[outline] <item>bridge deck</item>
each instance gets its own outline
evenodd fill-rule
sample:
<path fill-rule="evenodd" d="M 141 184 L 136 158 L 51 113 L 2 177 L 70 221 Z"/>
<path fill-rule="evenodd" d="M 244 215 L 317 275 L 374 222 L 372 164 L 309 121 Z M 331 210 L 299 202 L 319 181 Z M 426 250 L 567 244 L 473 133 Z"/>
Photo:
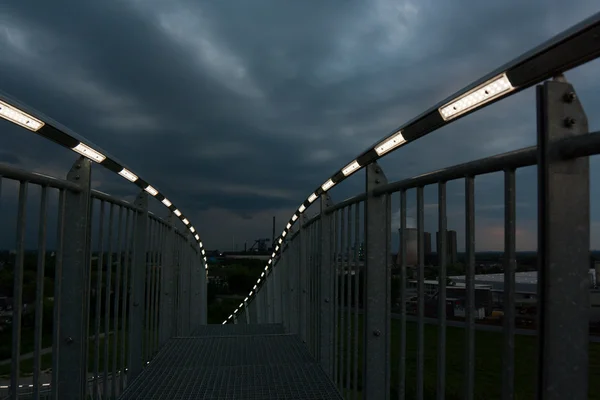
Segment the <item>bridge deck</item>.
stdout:
<path fill-rule="evenodd" d="M 202 327 L 193 337 L 172 338 L 142 373 L 124 392 L 120 399 L 342 399 L 336 388 L 296 335 L 285 334 L 281 325 L 211 325 Z"/>

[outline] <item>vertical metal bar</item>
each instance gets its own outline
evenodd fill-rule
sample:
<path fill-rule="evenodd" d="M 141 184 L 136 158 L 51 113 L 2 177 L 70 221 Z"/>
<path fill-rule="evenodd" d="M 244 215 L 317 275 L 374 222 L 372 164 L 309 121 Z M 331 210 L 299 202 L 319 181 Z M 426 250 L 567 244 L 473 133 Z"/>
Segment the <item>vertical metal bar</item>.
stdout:
<path fill-rule="evenodd" d="M 352 232 L 352 205 L 347 206 L 347 223 L 348 227 L 347 232 L 347 248 L 345 252 L 347 269 L 345 277 L 347 281 L 346 288 L 346 318 L 347 324 L 345 328 L 346 332 L 346 344 L 344 349 L 344 353 L 346 358 L 346 386 L 347 390 L 351 390 L 350 380 L 351 374 L 351 335 L 352 327 L 351 312 L 352 308 L 351 301 L 351 260 L 350 253 L 351 255 Z"/>
<path fill-rule="evenodd" d="M 118 371 L 117 366 L 119 334 L 119 314 L 120 292 L 121 278 L 122 256 L 123 211 L 123 207 L 119 207 L 118 221 L 117 226 L 117 262 L 115 274 L 115 284 L 113 310 L 113 327 L 112 356 L 111 392 L 112 399 L 117 397 L 117 381 Z"/>
<path fill-rule="evenodd" d="M 173 336 L 172 324 L 170 318 L 173 314 L 175 305 L 174 298 L 175 289 L 174 286 L 175 282 L 174 277 L 174 232 L 172 224 L 174 216 L 172 211 L 167 219 L 167 225 L 164 234 L 164 250 L 162 267 L 163 269 L 163 278 L 161 282 L 162 286 L 161 293 L 161 324 L 159 336 L 159 344 L 161 347 L 165 344 L 167 340 Z"/>
<path fill-rule="evenodd" d="M 142 309 L 144 313 L 143 336 L 142 340 L 143 342 L 143 359 L 144 363 L 149 360 L 149 339 L 151 307 L 152 303 L 151 293 L 151 289 L 153 281 L 153 264 L 154 226 L 155 224 L 153 219 L 148 218 L 148 230 L 145 232 L 147 241 L 145 264 L 146 277 L 144 295 L 145 293 L 145 307 Z"/>
<path fill-rule="evenodd" d="M 510 400 L 514 399 L 514 359 L 515 341 L 514 337 L 515 331 L 515 302 L 514 298 L 515 286 L 516 256 L 516 215 L 515 170 L 511 169 L 504 171 L 505 185 L 504 183 L 505 206 L 505 239 L 504 244 L 505 248 L 504 255 L 504 292 L 503 307 L 504 311 L 503 360 L 503 373 L 502 396 L 503 400 Z"/>
<path fill-rule="evenodd" d="M 100 341 L 101 315 L 102 285 L 103 267 L 104 247 L 103 243 L 104 239 L 104 226 L 105 202 L 100 200 L 99 226 L 97 247 L 98 245 L 97 272 L 96 277 L 95 300 L 95 324 L 94 347 L 94 360 L 93 383 L 93 398 L 100 399 L 99 384 Z"/>
<path fill-rule="evenodd" d="M 38 246 L 36 286 L 35 325 L 34 323 L 34 353 L 33 396 L 36 400 L 40 399 L 40 385 L 39 377 L 41 370 L 41 351 L 43 344 L 42 338 L 43 322 L 44 279 L 45 273 L 47 219 L 47 186 L 42 186 L 41 191 L 39 225 L 38 238 Z"/>
<path fill-rule="evenodd" d="M 162 308 L 162 282 L 164 279 L 164 268 L 165 263 L 164 254 L 164 237 L 166 229 L 166 225 L 161 221 L 159 225 L 157 244 L 158 261 L 157 262 L 158 266 L 157 271 L 157 279 L 155 301 L 155 317 L 154 336 L 153 340 L 154 346 L 154 355 L 158 352 L 159 348 L 160 330 L 161 330 L 160 323 L 162 317 L 161 312 Z"/>
<path fill-rule="evenodd" d="M 255 304 L 256 302 L 257 323 L 260 324 L 264 322 L 263 319 L 262 299 L 261 288 L 257 285 Z"/>
<path fill-rule="evenodd" d="M 299 225 L 299 232 L 295 240 L 298 240 L 299 252 L 298 274 L 299 278 L 299 309 L 300 323 L 299 327 L 300 331 L 300 337 L 305 343 L 307 339 L 307 309 L 306 292 L 307 272 L 306 268 L 307 260 L 307 233 L 303 226 L 306 221 L 305 218 L 302 218 Z"/>
<path fill-rule="evenodd" d="M 53 324 L 52 364 L 51 391 L 51 399 L 59 399 L 58 395 L 59 379 L 59 361 L 60 341 L 61 333 L 60 329 L 61 311 L 62 284 L 63 251 L 64 237 L 65 203 L 65 192 L 62 188 L 59 193 L 57 222 L 56 245 L 55 264 L 54 287 Z"/>
<path fill-rule="evenodd" d="M 121 352 L 120 367 L 119 392 L 122 393 L 125 386 L 125 376 L 128 360 L 126 354 L 128 335 L 128 322 L 130 315 L 128 315 L 128 306 L 131 302 L 130 295 L 130 289 L 129 276 L 133 263 L 133 256 L 132 251 L 134 247 L 135 236 L 134 233 L 134 224 L 137 211 L 127 211 L 125 230 L 125 255 L 123 267 L 122 301 L 121 308 Z"/>
<path fill-rule="evenodd" d="M 21 326 L 23 304 L 22 300 L 23 288 L 24 259 L 26 224 L 26 211 L 28 188 L 28 182 L 20 182 L 19 189 L 18 211 L 17 218 L 16 253 L 15 258 L 13 296 L 12 333 L 11 376 L 10 395 L 12 400 L 18 399 L 18 389 L 20 372 Z"/>
<path fill-rule="evenodd" d="M 425 348 L 424 327 L 425 309 L 424 286 L 424 201 L 423 186 L 417 187 L 417 223 L 418 239 L 417 244 L 418 248 L 417 285 L 417 375 L 417 399 L 422 400 L 424 397 L 424 354 Z"/>
<path fill-rule="evenodd" d="M 190 331 L 190 314 L 191 292 L 191 264 L 192 260 L 191 255 L 191 250 L 189 244 L 189 237 L 186 237 L 184 243 L 186 251 L 186 278 L 185 282 L 186 294 L 184 321 L 185 321 L 185 336 L 189 335 Z"/>
<path fill-rule="evenodd" d="M 333 320 L 334 324 L 333 329 L 333 379 L 336 385 L 339 385 L 339 368 L 338 364 L 339 352 L 339 275 L 338 264 L 339 250 L 338 252 L 339 239 L 338 235 L 339 229 L 339 210 L 337 210 L 332 214 L 333 226 L 332 238 L 333 272 L 333 284 L 334 288 L 333 293 L 334 298 L 333 301 Z"/>
<path fill-rule="evenodd" d="M 321 267 L 323 260 L 323 256 L 321 252 L 320 244 L 322 240 L 322 233 L 323 215 L 322 213 L 315 229 L 315 244 L 314 244 L 316 256 L 316 260 L 314 274 L 315 298 L 315 307 L 314 305 L 315 321 L 317 326 L 317 330 L 315 334 L 315 344 L 317 351 L 318 359 L 321 360 L 321 349 L 320 342 L 322 329 L 321 320 L 321 286 L 320 281 Z"/>
<path fill-rule="evenodd" d="M 474 193 L 474 177 L 468 175 L 465 179 L 465 196 L 466 200 L 465 205 L 466 227 L 466 269 L 465 273 L 466 291 L 465 323 L 466 333 L 465 341 L 466 346 L 465 353 L 465 373 L 464 398 L 470 400 L 474 398 L 475 364 L 475 314 L 475 293 L 474 286 L 475 264 L 475 226 Z"/>
<path fill-rule="evenodd" d="M 110 337 L 110 308 L 111 300 L 112 278 L 113 242 L 113 232 L 114 228 L 113 224 L 114 218 L 114 211 L 115 205 L 111 202 L 109 214 L 108 235 L 108 249 L 107 266 L 106 279 L 105 300 L 104 331 L 104 349 L 103 372 L 103 396 L 108 396 L 108 381 Z"/>
<path fill-rule="evenodd" d="M 128 381 L 131 382 L 141 373 L 143 366 L 143 345 L 142 341 L 143 333 L 143 321 L 145 305 L 144 298 L 144 287 L 146 268 L 146 254 L 147 250 L 146 233 L 148 229 L 148 196 L 145 191 L 141 191 L 136 200 L 135 204 L 138 209 L 133 228 L 136 233 L 135 235 L 133 261 L 131 271 L 131 300 L 129 306 L 129 316 L 128 367 Z"/>
<path fill-rule="evenodd" d="M 389 194 L 377 197 L 370 194 L 377 187 L 387 183 L 387 179 L 378 163 L 372 163 L 366 167 L 366 190 L 369 194 L 366 199 L 365 219 L 366 223 L 366 256 L 364 326 L 363 368 L 364 396 L 369 399 L 389 399 L 390 380 L 389 376 L 390 358 L 389 346 L 390 338 L 390 282 L 391 272 L 389 243 L 391 226 Z"/>
<path fill-rule="evenodd" d="M 439 243 L 436 243 L 438 249 L 437 253 L 439 266 L 438 283 L 438 337 L 437 360 L 437 400 L 445 400 L 446 374 L 446 298 L 447 274 L 446 256 L 447 252 L 446 246 L 447 228 L 446 201 L 446 183 L 441 181 L 438 185 L 438 239 Z"/>
<path fill-rule="evenodd" d="M 358 380 L 359 360 L 358 356 L 359 318 L 359 302 L 360 280 L 359 254 L 360 238 L 360 211 L 361 203 L 356 203 L 355 210 L 354 251 L 354 302 L 353 306 L 354 312 L 353 343 L 353 371 L 352 400 L 358 397 Z"/>
<path fill-rule="evenodd" d="M 87 361 L 89 294 L 89 285 L 90 267 L 89 258 L 90 198 L 91 160 L 81 156 L 66 176 L 68 180 L 80 184 L 82 192 L 66 192 L 65 207 L 64 232 L 64 249 L 61 282 L 61 306 L 59 323 L 60 339 L 58 369 L 58 382 L 57 399 L 66 400 L 76 400 L 85 398 L 87 390 Z"/>
<path fill-rule="evenodd" d="M 339 386 L 342 390 L 345 389 L 344 373 L 345 369 L 344 359 L 346 354 L 345 351 L 345 338 L 344 334 L 345 322 L 345 306 L 344 302 L 345 298 L 345 280 L 346 266 L 344 262 L 345 249 L 346 243 L 345 244 L 346 234 L 345 236 L 346 228 L 346 215 L 345 208 L 340 209 L 340 237 L 339 264 L 341 268 L 339 304 L 340 304 L 339 329 L 340 353 L 338 361 L 339 365 Z"/>
<path fill-rule="evenodd" d="M 158 349 L 159 329 L 159 320 L 160 316 L 159 312 L 160 308 L 161 291 L 160 289 L 163 276 L 164 262 L 161 244 L 164 242 L 162 241 L 164 226 L 161 221 L 158 226 L 156 245 L 156 275 L 154 303 L 154 320 L 152 344 L 153 344 L 153 356 L 157 353 Z"/>
<path fill-rule="evenodd" d="M 250 324 L 249 307 L 249 303 L 248 305 L 247 301 L 244 301 L 244 308 L 245 320 L 246 324 Z"/>
<path fill-rule="evenodd" d="M 400 276 L 400 339 L 399 343 L 400 347 L 399 366 L 399 399 L 404 400 L 406 392 L 406 335 L 406 306 L 407 250 L 406 223 L 407 205 L 406 190 L 401 190 L 400 195 L 400 248 L 399 250 L 401 255 Z"/>
<path fill-rule="evenodd" d="M 588 133 L 587 117 L 573 87 L 561 77 L 563 81 L 548 81 L 537 88 L 538 132 L 538 289 L 539 336 L 538 399 L 588 399 L 589 380 L 588 371 L 589 324 L 590 298 L 589 294 L 590 206 L 589 157 L 583 157 L 571 160 L 562 160 L 553 148 L 554 143 L 566 137 Z"/>

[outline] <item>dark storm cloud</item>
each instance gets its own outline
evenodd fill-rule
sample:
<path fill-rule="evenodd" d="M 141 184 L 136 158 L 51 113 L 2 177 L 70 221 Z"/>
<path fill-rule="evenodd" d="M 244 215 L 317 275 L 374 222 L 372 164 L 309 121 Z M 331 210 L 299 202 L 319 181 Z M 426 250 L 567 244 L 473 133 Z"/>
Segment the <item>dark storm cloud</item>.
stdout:
<path fill-rule="evenodd" d="M 372 1 L 286 2 L 259 0 L 250 2 L 127 0 L 97 2 L 63 1 L 59 7 L 44 1 L 34 6 L 18 2 L 3 6 L 0 22 L 0 87 L 106 149 L 162 191 L 194 220 L 208 245 L 223 246 L 234 229 L 252 237 L 270 231 L 270 215 L 278 215 L 279 226 L 309 193 L 356 155 L 406 121 L 467 84 L 596 11 L 598 5 L 592 0 L 569 4 L 557 0 L 495 3 L 467 0 L 461 2 L 376 0 Z M 399 179 L 535 143 L 535 113 L 533 91 L 527 91 L 434 133 L 381 160 L 389 180 Z M 74 159 L 71 154 L 37 139 L 22 143 L 25 132 L 1 125 L 9 139 L 0 159 L 5 162 L 51 171 L 63 177 Z M 477 205 L 482 224 L 501 224 L 502 178 L 477 178 Z M 597 84 L 588 66 L 569 74 L 586 106 L 598 104 Z M 95 168 L 94 181 L 97 188 L 116 195 L 134 197 L 131 185 Z M 535 218 L 535 197 L 530 191 L 536 174 L 520 174 L 521 215 L 526 222 Z M 363 189 L 363 174 L 331 191 L 338 201 Z M 449 195 L 449 210 L 462 211 L 464 197 Z M 433 205 L 437 201 L 432 191 L 426 200 Z M 456 193 L 465 192 L 460 183 Z"/>

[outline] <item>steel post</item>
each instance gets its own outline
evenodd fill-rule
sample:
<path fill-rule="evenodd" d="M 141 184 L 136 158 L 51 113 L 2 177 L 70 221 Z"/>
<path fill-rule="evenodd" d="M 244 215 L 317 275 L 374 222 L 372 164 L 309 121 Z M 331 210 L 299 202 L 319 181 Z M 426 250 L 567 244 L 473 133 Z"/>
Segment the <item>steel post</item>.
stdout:
<path fill-rule="evenodd" d="M 129 313 L 128 370 L 127 379 L 130 383 L 141 373 L 143 366 L 143 357 L 144 317 L 146 304 L 145 303 L 145 288 L 147 264 L 147 242 L 148 220 L 148 195 L 145 191 L 141 191 L 136 200 L 135 205 L 138 209 L 135 218 L 134 224 L 135 236 L 133 261 L 131 271 L 131 300 L 129 303 Z"/>
<path fill-rule="evenodd" d="M 56 393 L 58 399 L 73 400 L 86 398 L 87 380 L 88 327 L 90 264 L 89 260 L 90 234 L 90 206 L 91 160 L 81 156 L 75 163 L 67 175 L 67 180 L 81 185 L 82 192 L 65 191 L 65 199 L 63 261 L 62 267 L 60 313 L 58 333 L 60 337 L 58 352 L 58 371 L 52 371 L 58 375 L 58 387 Z"/>
<path fill-rule="evenodd" d="M 564 161 L 553 144 L 564 138 L 588 133 L 587 117 L 575 93 L 573 86 L 563 81 L 549 81 L 537 87 L 538 135 L 538 256 L 539 336 L 538 398 L 546 400 L 553 399 L 588 399 L 588 362 L 590 298 L 588 290 L 590 286 L 589 267 L 590 241 L 590 189 L 588 156 Z"/>
<path fill-rule="evenodd" d="M 161 269 L 162 269 L 161 292 L 160 327 L 159 338 L 159 345 L 162 347 L 168 339 L 174 336 L 172 321 L 172 317 L 175 305 L 174 298 L 175 289 L 174 270 L 174 257 L 173 250 L 174 244 L 173 213 L 171 213 L 167 219 L 167 223 L 163 247 L 163 253 Z"/>
<path fill-rule="evenodd" d="M 320 254 L 321 260 L 319 273 L 320 297 L 319 301 L 320 311 L 320 363 L 325 372 L 331 377 L 333 373 L 333 317 L 333 281 L 334 277 L 332 244 L 333 226 L 333 214 L 325 215 L 325 209 L 332 205 L 331 197 L 327 194 L 322 194 L 320 200 L 321 229 Z"/>
<path fill-rule="evenodd" d="M 299 288 L 298 292 L 299 300 L 299 335 L 302 341 L 306 343 L 307 339 L 307 279 L 308 275 L 306 266 L 307 264 L 307 233 L 303 226 L 306 221 L 306 219 L 303 213 L 301 219 L 300 217 L 299 232 L 295 239 L 298 243 L 299 248 L 298 267 L 298 278 Z"/>
<path fill-rule="evenodd" d="M 366 189 L 367 193 L 365 214 L 366 246 L 366 258 L 364 288 L 365 302 L 364 308 L 363 359 L 363 391 L 366 399 L 388 399 L 390 383 L 389 371 L 390 361 L 390 280 L 391 276 L 390 249 L 391 213 L 389 195 L 385 194 L 376 198 L 372 193 L 374 189 L 387 183 L 387 179 L 380 166 L 374 162 L 366 167 Z"/>

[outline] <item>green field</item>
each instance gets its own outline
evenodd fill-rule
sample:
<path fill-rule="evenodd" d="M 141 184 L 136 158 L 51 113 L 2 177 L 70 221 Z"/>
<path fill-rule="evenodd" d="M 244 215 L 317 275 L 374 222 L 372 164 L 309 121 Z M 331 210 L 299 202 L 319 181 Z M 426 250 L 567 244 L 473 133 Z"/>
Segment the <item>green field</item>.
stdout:
<path fill-rule="evenodd" d="M 502 362 L 503 334 L 495 332 L 476 331 L 475 342 L 475 399 L 494 399 L 501 398 L 502 382 Z M 516 335 L 515 340 L 515 399 L 534 399 L 536 369 L 535 364 L 537 339 L 533 336 Z M 446 335 L 446 399 L 463 399 L 464 373 L 465 333 L 464 328 L 448 327 Z M 426 324 L 424 336 L 424 398 L 436 399 L 437 361 L 437 349 L 438 331 L 436 326 Z M 406 398 L 414 398 L 416 394 L 417 325 L 413 322 L 407 322 L 406 357 Z M 392 319 L 392 349 L 391 360 L 392 398 L 396 398 L 399 379 L 400 341 L 400 321 Z M 600 399 L 600 364 L 600 343 L 590 343 L 590 368 L 589 373 L 590 399 Z M 359 360 L 358 389 L 362 389 L 360 366 L 362 362 L 362 316 L 359 315 L 358 356 Z M 338 349 L 343 356 L 349 354 L 344 351 L 344 346 L 341 342 Z M 350 354 L 354 354 L 353 346 L 349 348 Z M 346 330 L 342 335 L 346 341 Z M 343 325 L 347 326 L 348 321 Z"/>

